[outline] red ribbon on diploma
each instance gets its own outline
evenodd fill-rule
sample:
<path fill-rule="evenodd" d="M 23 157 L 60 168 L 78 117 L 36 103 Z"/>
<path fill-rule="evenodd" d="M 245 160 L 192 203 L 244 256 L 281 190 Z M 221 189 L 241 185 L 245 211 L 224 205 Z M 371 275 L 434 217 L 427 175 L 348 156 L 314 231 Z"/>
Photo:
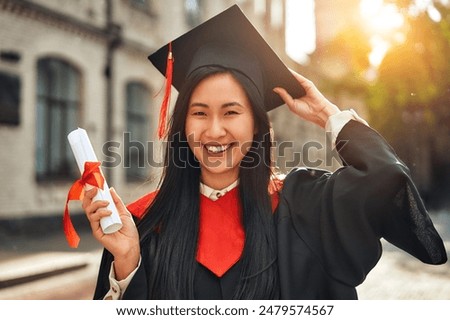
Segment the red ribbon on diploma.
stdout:
<path fill-rule="evenodd" d="M 68 204 L 70 200 L 82 200 L 84 193 L 84 186 L 87 184 L 103 189 L 104 179 L 100 169 L 101 162 L 85 162 L 84 167 L 84 171 L 81 178 L 76 181 L 71 187 L 68 194 L 65 206 L 63 221 L 63 226 L 65 235 L 69 246 L 73 248 L 77 248 L 79 243 L 80 239 L 71 221 L 69 213 Z"/>

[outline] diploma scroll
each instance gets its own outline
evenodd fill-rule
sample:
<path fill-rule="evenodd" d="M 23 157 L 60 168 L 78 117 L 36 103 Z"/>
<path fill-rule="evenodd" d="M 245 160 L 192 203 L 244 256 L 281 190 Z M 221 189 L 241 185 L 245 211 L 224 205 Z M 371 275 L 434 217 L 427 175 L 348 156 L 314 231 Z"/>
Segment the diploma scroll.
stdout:
<path fill-rule="evenodd" d="M 83 174 L 85 162 L 96 162 L 98 161 L 88 136 L 86 130 L 79 128 L 69 133 L 68 139 L 81 174 Z M 122 225 L 117 209 L 111 196 L 106 179 L 104 182 L 103 189 L 99 188 L 97 194 L 93 199 L 93 201 L 100 200 L 104 200 L 109 201 L 109 205 L 106 208 L 112 212 L 110 216 L 102 218 L 100 221 L 101 228 L 105 234 L 111 234 L 121 229 Z M 83 188 L 88 191 L 94 187 L 88 184 Z"/>

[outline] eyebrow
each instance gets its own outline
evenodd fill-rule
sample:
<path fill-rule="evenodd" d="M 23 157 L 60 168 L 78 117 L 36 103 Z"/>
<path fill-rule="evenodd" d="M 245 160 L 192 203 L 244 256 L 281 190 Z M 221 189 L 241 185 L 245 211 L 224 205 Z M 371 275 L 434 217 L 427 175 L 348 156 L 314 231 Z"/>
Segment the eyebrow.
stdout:
<path fill-rule="evenodd" d="M 225 103 L 221 106 L 221 108 L 225 108 L 229 107 L 236 106 L 244 108 L 244 107 L 241 103 L 234 101 L 233 102 L 229 102 Z M 200 107 L 209 108 L 209 105 L 204 103 L 198 102 L 192 102 L 189 107 Z"/>

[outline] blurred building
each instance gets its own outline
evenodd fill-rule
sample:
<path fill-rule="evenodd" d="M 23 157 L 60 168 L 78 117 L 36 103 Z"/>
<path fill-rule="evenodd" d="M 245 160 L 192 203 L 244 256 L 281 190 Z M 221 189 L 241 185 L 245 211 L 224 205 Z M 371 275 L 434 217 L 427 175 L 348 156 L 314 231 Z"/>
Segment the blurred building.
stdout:
<path fill-rule="evenodd" d="M 325 94 L 328 99 L 343 109 L 355 109 L 364 119 L 368 117 L 363 95 L 355 91 L 350 92 L 344 88 L 327 90 L 326 81 L 339 82 L 345 81 L 344 77 L 348 75 L 352 68 L 351 61 L 344 58 L 336 52 L 329 51 L 329 44 L 336 38 L 339 33 L 350 25 L 360 24 L 359 5 L 360 0 L 339 0 L 335 1 L 315 0 L 314 5 L 316 41 L 316 48 L 310 56 L 309 62 L 300 64 L 293 60 L 282 49 L 278 52 L 282 59 L 292 68 L 298 71 L 313 81 L 318 88 Z M 283 107 L 269 113 L 273 123 L 276 139 L 279 145 L 278 156 L 278 164 L 282 170 L 287 171 L 292 167 L 301 165 L 312 167 L 318 167 L 328 170 L 334 170 L 341 165 L 337 152 L 333 150 L 323 129 L 313 124 L 297 119 L 288 109 Z M 277 48 L 284 48 L 284 24 L 277 31 L 271 30 L 266 36 L 272 45 L 277 43 Z M 299 30 L 298 41 L 302 41 L 302 33 L 306 30 Z M 293 13 L 294 18 L 297 13 Z"/>
<path fill-rule="evenodd" d="M 0 105 L 2 109 L 0 121 L 0 178 L 3 182 L 0 195 L 0 220 L 47 216 L 61 216 L 68 191 L 71 185 L 79 176 L 72 152 L 66 138 L 67 134 L 78 127 L 86 129 L 99 159 L 103 161 L 109 184 L 117 189 L 127 202 L 154 188 L 154 183 L 147 183 L 148 177 L 154 176 L 156 181 L 161 168 L 160 147 L 155 135 L 160 97 L 154 98 L 163 86 L 164 79 L 147 60 L 147 55 L 168 41 L 231 5 L 234 1 L 167 0 L 163 1 L 123 0 L 74 1 L 70 0 L 0 0 Z M 242 7 L 251 11 L 253 7 L 252 1 L 241 1 Z M 79 211 L 79 204 L 74 204 L 72 212 Z M 120 142 L 108 146 L 107 141 Z"/>
<path fill-rule="evenodd" d="M 164 79 L 147 60 L 147 55 L 174 38 L 237 2 L 258 29 L 287 64 L 314 79 L 319 73 L 298 64 L 285 54 L 285 0 L 242 0 L 238 1 L 172 0 L 157 1 L 145 0 L 0 0 L 0 106 L 3 110 L 0 114 L 0 179 L 2 183 L 0 195 L 0 221 L 37 217 L 61 218 L 69 187 L 79 176 L 72 152 L 66 138 L 67 134 L 78 127 L 86 129 L 99 159 L 103 162 L 109 185 L 115 187 L 127 203 L 154 188 L 161 169 L 160 144 L 155 135 L 161 97 L 158 93 L 164 85 Z M 283 171 L 299 165 L 320 166 L 331 170 L 340 165 L 332 155 L 322 130 L 293 117 L 285 106 L 270 113 L 278 146 L 278 164 Z M 318 35 L 325 38 L 326 21 L 318 16 Z M 72 213 L 80 212 L 78 202 L 71 205 Z M 316 1 L 316 8 L 322 8 L 326 1 Z"/>
<path fill-rule="evenodd" d="M 1 107 L 10 110 L 8 119 L 0 124 L 1 155 L 0 178 L 3 182 L 1 196 L 0 219 L 36 216 L 60 216 L 71 184 L 79 177 L 73 155 L 66 138 L 67 134 L 78 127 L 86 129 L 100 160 L 105 160 L 102 150 L 105 141 L 124 141 L 123 132 L 132 132 L 129 141 L 146 141 L 155 129 L 153 119 L 157 113 L 152 97 L 162 85 L 162 79 L 146 60 L 147 54 L 161 42 L 165 27 L 158 23 L 156 7 L 150 6 L 150 1 L 93 1 L 47 0 L 19 1 L 1 0 L 0 5 L 0 43 Z M 112 184 L 120 190 L 135 190 L 137 185 L 142 184 L 149 171 L 136 165 L 145 152 L 138 153 L 142 147 L 131 148 L 124 155 L 123 142 L 111 155 L 121 160 L 120 165 L 107 172 Z"/>

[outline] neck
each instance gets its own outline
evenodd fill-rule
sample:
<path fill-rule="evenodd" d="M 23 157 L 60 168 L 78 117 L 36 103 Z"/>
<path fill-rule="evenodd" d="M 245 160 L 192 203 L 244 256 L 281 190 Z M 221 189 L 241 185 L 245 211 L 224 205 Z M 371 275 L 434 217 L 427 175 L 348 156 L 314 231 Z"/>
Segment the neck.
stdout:
<path fill-rule="evenodd" d="M 237 174 L 230 174 L 229 172 L 222 174 L 216 174 L 218 173 L 213 174 L 202 171 L 201 176 L 201 182 L 213 189 L 220 190 L 225 188 L 229 186 L 233 183 L 238 179 L 238 172 L 235 173 Z"/>

